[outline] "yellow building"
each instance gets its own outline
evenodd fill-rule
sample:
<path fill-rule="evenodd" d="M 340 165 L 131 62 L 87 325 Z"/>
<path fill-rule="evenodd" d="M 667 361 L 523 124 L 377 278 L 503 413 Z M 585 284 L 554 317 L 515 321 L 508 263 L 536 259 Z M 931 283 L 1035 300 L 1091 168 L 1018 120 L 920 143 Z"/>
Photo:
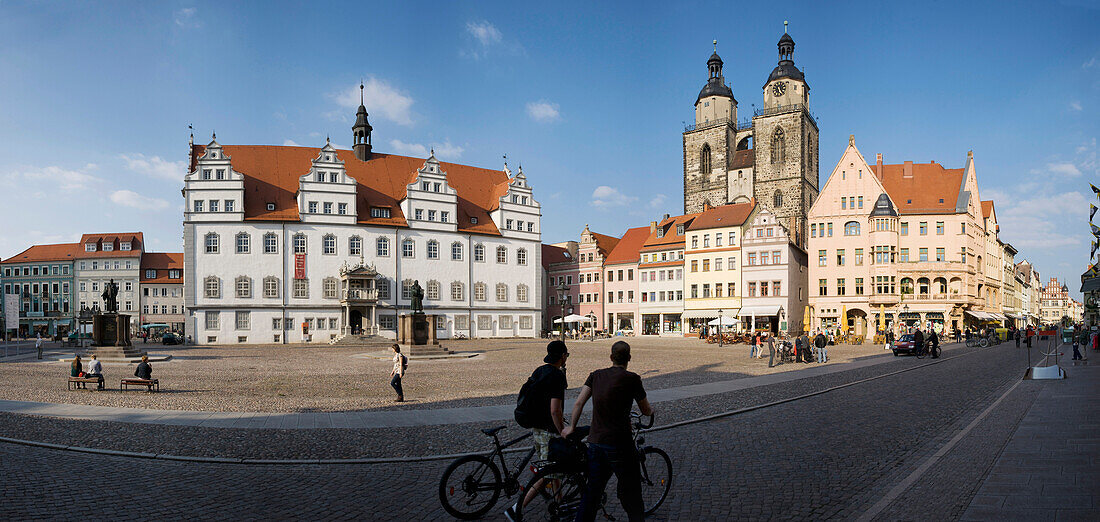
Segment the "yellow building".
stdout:
<path fill-rule="evenodd" d="M 685 235 L 685 274 L 684 327 L 686 333 L 698 333 L 705 324 L 721 316 L 736 317 L 742 305 L 742 295 L 740 266 L 742 262 L 740 258 L 744 225 L 750 222 L 756 210 L 756 201 L 746 203 L 730 204 L 705 209 L 689 226 Z"/>

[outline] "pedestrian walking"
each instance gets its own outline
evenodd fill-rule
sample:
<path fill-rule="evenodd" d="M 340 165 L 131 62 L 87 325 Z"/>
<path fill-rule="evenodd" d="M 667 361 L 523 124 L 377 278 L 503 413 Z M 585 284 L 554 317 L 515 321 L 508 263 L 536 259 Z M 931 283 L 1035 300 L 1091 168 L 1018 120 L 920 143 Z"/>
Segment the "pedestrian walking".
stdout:
<path fill-rule="evenodd" d="M 391 380 L 390 384 L 396 392 L 397 396 L 395 402 L 404 402 L 402 383 L 402 379 L 407 367 L 407 357 L 401 353 L 399 344 L 394 343 L 391 347 L 394 354 L 392 359 L 393 365 L 391 372 Z"/>
<path fill-rule="evenodd" d="M 1082 355 L 1079 350 L 1080 342 L 1078 336 L 1073 336 L 1073 355 L 1072 359 L 1076 361 L 1077 360 L 1083 360 Z"/>
<path fill-rule="evenodd" d="M 1022 336 L 1020 329 L 1016 329 L 1014 337 L 1015 337 L 1015 342 L 1016 348 L 1021 348 Z"/>
<path fill-rule="evenodd" d="M 757 347 L 756 358 L 761 359 L 763 356 L 763 351 L 767 336 L 767 332 L 762 332 L 757 340 Z"/>
<path fill-rule="evenodd" d="M 815 337 L 814 344 L 817 349 L 817 363 L 823 363 L 827 362 L 827 338 L 819 329 L 818 335 Z"/>
<path fill-rule="evenodd" d="M 43 347 L 43 339 L 40 331 L 35 335 L 37 335 L 35 344 L 37 352 L 37 359 L 43 359 L 42 345 Z"/>
<path fill-rule="evenodd" d="M 769 360 L 768 367 L 771 368 L 774 366 L 775 352 L 775 340 L 773 335 L 767 335 L 767 341 L 769 352 Z"/>
<path fill-rule="evenodd" d="M 939 349 L 939 336 L 934 328 L 929 334 L 929 339 L 930 351 L 932 358 L 938 358 L 940 354 Z"/>

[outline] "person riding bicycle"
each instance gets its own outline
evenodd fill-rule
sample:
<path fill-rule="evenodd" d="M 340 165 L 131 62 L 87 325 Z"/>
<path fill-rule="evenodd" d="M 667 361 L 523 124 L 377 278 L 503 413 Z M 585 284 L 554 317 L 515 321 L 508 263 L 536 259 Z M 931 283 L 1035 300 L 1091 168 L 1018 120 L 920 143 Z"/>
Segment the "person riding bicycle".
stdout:
<path fill-rule="evenodd" d="M 925 338 L 923 333 L 921 329 L 918 327 L 914 329 L 913 336 L 913 342 L 914 350 L 918 352 L 918 353 L 923 350 Z"/>
<path fill-rule="evenodd" d="M 565 366 L 569 353 L 565 343 L 560 340 L 553 340 L 547 346 L 547 354 L 544 358 L 544 364 L 535 370 L 529 378 L 526 393 L 529 397 L 527 404 L 518 405 L 516 412 L 517 421 L 525 427 L 530 427 L 541 460 L 545 461 L 549 460 L 549 445 L 551 438 L 562 433 L 564 425 L 563 414 L 564 393 L 567 387 L 566 370 Z M 505 511 L 505 515 L 508 520 L 516 520 L 516 514 L 522 506 L 527 506 L 544 484 L 539 483 Z"/>
<path fill-rule="evenodd" d="M 649 416 L 655 412 L 647 399 L 640 377 L 626 369 L 631 357 L 629 344 L 620 340 L 612 346 L 611 355 L 612 367 L 591 372 L 573 406 L 570 424 L 562 433 L 566 437 L 576 429 L 576 424 L 589 398 L 593 399 L 593 411 L 589 436 L 587 486 L 576 520 L 584 522 L 594 521 L 607 482 L 613 472 L 618 480 L 618 497 L 631 522 L 643 520 L 644 507 L 641 492 L 641 478 L 637 450 L 634 445 L 630 416 L 633 403 L 637 403 L 641 414 Z"/>
<path fill-rule="evenodd" d="M 939 337 L 934 328 L 933 328 L 928 335 L 929 351 L 933 359 L 939 357 Z"/>

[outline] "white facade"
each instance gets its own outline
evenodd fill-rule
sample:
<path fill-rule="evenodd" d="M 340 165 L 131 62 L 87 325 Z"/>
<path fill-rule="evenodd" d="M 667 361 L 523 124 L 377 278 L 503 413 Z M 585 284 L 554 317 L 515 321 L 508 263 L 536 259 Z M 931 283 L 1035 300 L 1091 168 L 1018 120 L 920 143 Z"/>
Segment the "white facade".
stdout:
<path fill-rule="evenodd" d="M 369 209 L 357 207 L 357 183 L 344 163 L 361 161 L 327 145 L 318 151 L 312 165 L 303 165 L 295 201 L 299 218 L 264 221 L 245 218 L 245 175 L 232 170 L 233 152 L 214 142 L 207 145 L 184 181 L 187 204 L 184 219 L 185 289 L 187 300 L 187 331 L 198 344 L 327 342 L 349 332 L 351 313 L 362 313 L 362 330 L 395 339 L 398 314 L 410 313 L 409 287 L 415 279 L 424 290 L 424 313 L 437 315 L 438 337 L 534 337 L 541 331 L 540 209 L 521 171 L 507 180 L 508 188 L 497 187 L 501 202 L 497 210 L 484 209 L 491 216 L 525 222 L 522 230 L 505 228 L 505 222 L 495 222 L 500 235 L 473 233 L 460 230 L 459 193 L 449 185 L 447 174 L 434 156 L 428 158 L 405 188 L 406 195 L 398 203 L 407 225 L 370 225 L 360 219 Z M 345 302 L 346 283 L 341 280 L 341 269 L 362 264 L 377 271 L 377 293 L 362 303 Z M 209 199 L 220 199 L 217 213 L 210 212 Z M 228 213 L 223 201 L 239 198 Z M 225 169 L 224 179 L 217 179 L 217 169 Z"/>

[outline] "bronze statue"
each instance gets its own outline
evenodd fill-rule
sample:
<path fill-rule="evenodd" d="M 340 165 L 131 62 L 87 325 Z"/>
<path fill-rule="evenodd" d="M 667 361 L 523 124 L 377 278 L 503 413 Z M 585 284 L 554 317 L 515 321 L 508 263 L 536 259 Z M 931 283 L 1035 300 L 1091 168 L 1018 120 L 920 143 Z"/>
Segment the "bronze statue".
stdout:
<path fill-rule="evenodd" d="M 411 306 L 413 313 L 423 313 L 423 304 L 424 292 L 418 281 L 414 281 L 411 291 Z"/>
<path fill-rule="evenodd" d="M 117 299 L 118 289 L 118 285 L 111 279 L 109 283 L 106 284 L 102 295 L 105 307 L 104 312 L 107 313 L 118 313 L 118 307 Z"/>

